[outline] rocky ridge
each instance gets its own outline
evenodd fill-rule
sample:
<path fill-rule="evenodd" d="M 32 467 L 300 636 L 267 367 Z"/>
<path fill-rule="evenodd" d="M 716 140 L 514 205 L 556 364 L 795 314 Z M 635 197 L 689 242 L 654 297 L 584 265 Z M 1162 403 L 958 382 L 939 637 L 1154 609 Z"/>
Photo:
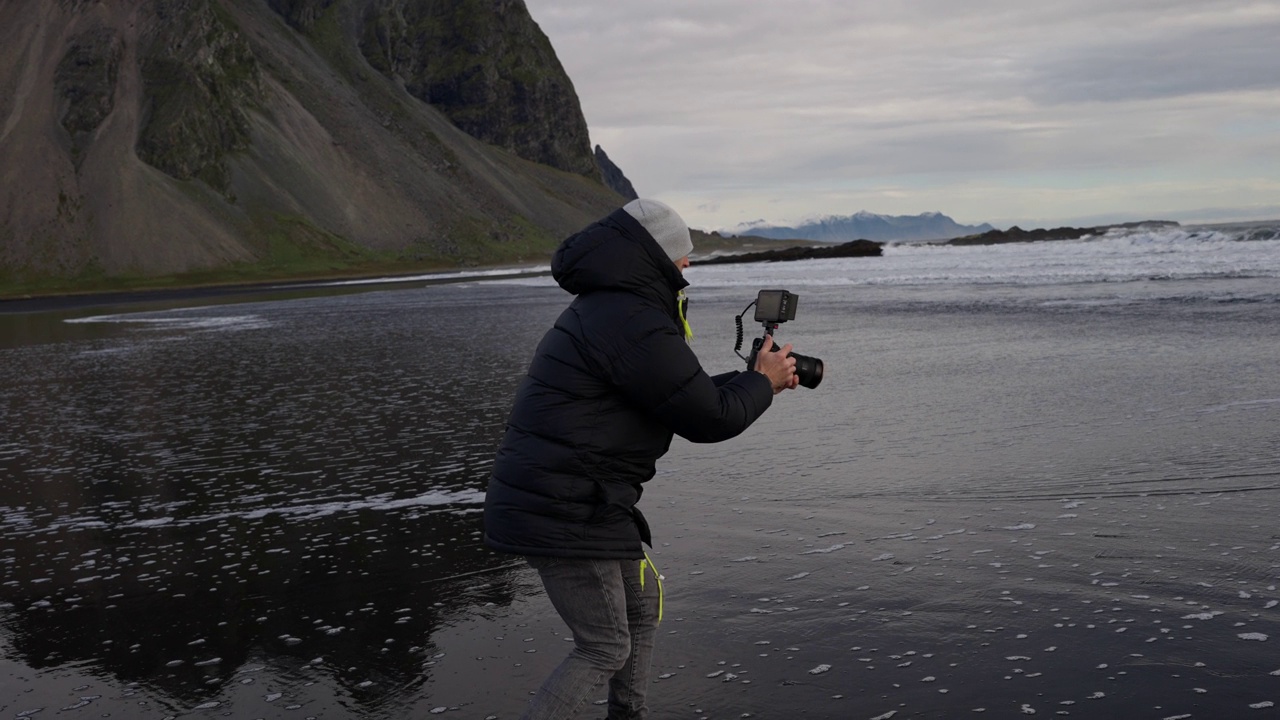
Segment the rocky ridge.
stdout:
<path fill-rule="evenodd" d="M 626 199 L 631 200 L 639 197 L 631 182 L 617 165 L 612 161 L 601 147 L 596 145 L 594 151 L 596 164 L 600 168 L 605 184 Z"/>
<path fill-rule="evenodd" d="M 600 172 L 590 148 L 587 126 L 574 88 L 547 38 L 532 20 L 522 0 L 374 0 L 365 4 L 359 47 L 369 64 L 402 86 L 415 97 L 445 113 L 461 129 L 480 140 L 509 150 L 519 157 L 597 179 Z"/>

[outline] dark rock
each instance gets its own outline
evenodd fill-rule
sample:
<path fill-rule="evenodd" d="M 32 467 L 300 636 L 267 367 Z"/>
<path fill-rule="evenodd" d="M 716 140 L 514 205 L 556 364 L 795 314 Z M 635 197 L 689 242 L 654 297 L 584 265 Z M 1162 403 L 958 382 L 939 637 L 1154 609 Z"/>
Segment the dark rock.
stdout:
<path fill-rule="evenodd" d="M 294 28 L 305 32 L 311 28 L 322 13 L 332 4 L 335 0 L 268 0 L 268 5 L 289 23 Z"/>
<path fill-rule="evenodd" d="M 198 177 L 214 188 L 226 189 L 227 179 L 224 157 L 229 152 L 248 148 L 248 110 L 255 105 L 260 91 L 260 72 L 252 51 L 230 22 L 217 13 L 208 0 L 162 0 L 157 3 L 155 23 L 143 40 L 141 76 L 149 102 L 136 148 L 139 158 L 179 180 Z"/>
<path fill-rule="evenodd" d="M 1091 235 L 1102 235 L 1113 229 L 1130 229 L 1142 227 L 1177 227 L 1179 223 L 1172 221 L 1142 221 L 1082 228 L 1070 227 L 1024 230 L 1015 225 L 1006 230 L 992 230 L 984 233 L 956 238 L 938 244 L 963 246 L 972 245 L 988 245 L 1018 242 L 1030 242 L 1064 240 L 1072 240 Z"/>
<path fill-rule="evenodd" d="M 72 154 L 78 165 L 93 133 L 113 109 L 122 45 L 116 34 L 107 28 L 96 28 L 82 33 L 73 38 L 69 48 L 57 68 L 55 76 L 55 88 L 64 105 L 60 122 L 72 137 Z"/>
<path fill-rule="evenodd" d="M 723 255 L 692 261 L 690 265 L 702 265 L 759 262 L 769 262 L 850 257 L 874 257 L 882 255 L 883 243 L 860 239 L 837 245 L 791 247 L 783 249 L 728 255 Z"/>
<path fill-rule="evenodd" d="M 459 128 L 478 139 L 511 151 L 519 157 L 599 180 L 600 173 L 591 150 L 587 127 L 573 85 L 546 37 L 520 0 L 371 0 L 359 46 L 369 63 L 388 77 L 402 81 L 407 92 L 445 113 Z"/>
<path fill-rule="evenodd" d="M 595 145 L 594 152 L 596 162 L 601 172 L 604 183 L 608 187 L 629 200 L 633 200 L 639 197 L 631 183 L 618 166 L 611 161 L 601 146 Z"/>

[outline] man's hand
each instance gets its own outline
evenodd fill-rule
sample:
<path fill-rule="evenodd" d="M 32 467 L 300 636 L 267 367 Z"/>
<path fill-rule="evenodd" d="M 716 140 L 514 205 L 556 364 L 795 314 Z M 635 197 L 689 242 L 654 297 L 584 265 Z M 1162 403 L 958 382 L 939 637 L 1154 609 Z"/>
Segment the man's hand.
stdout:
<path fill-rule="evenodd" d="M 763 374 L 770 380 L 775 395 L 785 390 L 797 388 L 800 379 L 795 375 L 795 359 L 787 356 L 792 350 L 792 344 L 787 344 L 775 352 L 767 349 L 774 347 L 772 336 L 766 335 L 756 356 L 755 370 Z"/>

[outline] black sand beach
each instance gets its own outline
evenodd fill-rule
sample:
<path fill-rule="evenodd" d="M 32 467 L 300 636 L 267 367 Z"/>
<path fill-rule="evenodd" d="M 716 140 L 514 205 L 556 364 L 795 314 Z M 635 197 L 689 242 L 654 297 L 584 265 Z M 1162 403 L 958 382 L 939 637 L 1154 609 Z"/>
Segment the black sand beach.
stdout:
<path fill-rule="evenodd" d="M 1274 520 L 1280 495 L 1275 304 L 1152 302 L 1100 306 L 1081 292 L 956 292 L 803 287 L 802 316 L 784 336 L 827 363 L 822 387 L 786 394 L 760 424 L 732 442 L 702 447 L 678 440 L 644 495 L 667 595 L 651 704 L 656 718 L 925 718 L 1046 716 L 1187 718 L 1270 717 L 1279 701 L 1280 542 Z M 83 311 L 44 339 L 0 348 L 0 464 L 4 577 L 0 590 L 0 713 L 11 717 L 264 718 L 515 718 L 542 677 L 568 649 L 563 627 L 523 563 L 479 547 L 479 509 L 493 447 L 532 346 L 567 299 L 543 278 L 123 313 Z M 755 289 L 709 284 L 694 296 L 695 349 L 713 371 L 734 370 L 732 319 Z"/>

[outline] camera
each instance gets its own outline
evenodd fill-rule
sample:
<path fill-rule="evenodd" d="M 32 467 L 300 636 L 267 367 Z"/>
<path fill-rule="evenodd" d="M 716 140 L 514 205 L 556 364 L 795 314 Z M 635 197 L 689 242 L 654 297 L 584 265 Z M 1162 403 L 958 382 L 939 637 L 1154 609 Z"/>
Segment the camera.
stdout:
<path fill-rule="evenodd" d="M 775 336 L 777 328 L 780 323 L 795 319 L 799 296 L 784 290 L 760 290 L 756 299 L 735 319 L 737 326 L 737 341 L 734 351 L 742 358 L 741 350 L 743 339 L 742 319 L 748 309 L 755 305 L 754 320 L 763 324 L 764 335 L 753 340 L 751 354 L 745 358 L 749 370 L 754 368 L 756 357 L 763 344 L 764 336 Z M 787 356 L 796 359 L 795 372 L 802 386 L 812 389 L 819 385 L 823 377 L 824 365 L 821 359 L 792 352 Z M 771 351 L 777 351 L 780 347 L 774 342 Z"/>

